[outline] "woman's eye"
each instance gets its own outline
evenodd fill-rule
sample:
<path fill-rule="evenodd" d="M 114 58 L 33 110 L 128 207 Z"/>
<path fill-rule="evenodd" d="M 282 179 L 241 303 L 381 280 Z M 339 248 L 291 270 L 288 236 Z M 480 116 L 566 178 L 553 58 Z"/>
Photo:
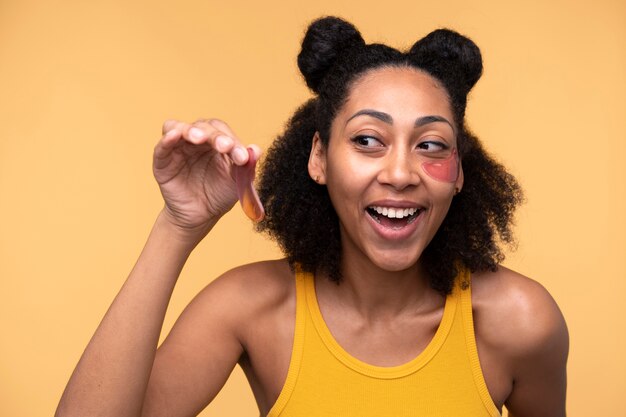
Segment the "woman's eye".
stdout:
<path fill-rule="evenodd" d="M 363 147 L 382 147 L 383 145 L 379 140 L 371 136 L 361 135 L 352 139 L 353 142 L 357 145 Z"/>
<path fill-rule="evenodd" d="M 430 152 L 439 152 L 448 149 L 447 145 L 443 143 L 435 141 L 425 141 L 418 144 L 418 148 L 425 151 Z"/>

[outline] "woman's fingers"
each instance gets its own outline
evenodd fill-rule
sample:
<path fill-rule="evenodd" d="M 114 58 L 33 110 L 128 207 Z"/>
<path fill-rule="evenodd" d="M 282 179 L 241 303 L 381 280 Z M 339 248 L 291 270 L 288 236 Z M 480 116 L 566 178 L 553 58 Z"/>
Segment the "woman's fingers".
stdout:
<path fill-rule="evenodd" d="M 228 124 L 223 121 L 219 119 L 210 119 L 206 121 L 206 122 L 216 129 L 221 131 L 225 133 L 227 135 L 232 137 L 236 137 L 235 133 L 232 130 Z"/>
<path fill-rule="evenodd" d="M 208 122 L 211 126 L 223 132 L 228 136 L 236 140 L 231 153 L 231 158 L 236 159 L 236 163 L 241 166 L 246 164 L 248 162 L 249 156 L 248 152 L 245 146 L 238 141 L 237 137 L 228 124 L 221 120 L 217 119 L 210 119 Z"/>
<path fill-rule="evenodd" d="M 162 127 L 163 136 L 155 148 L 155 158 L 161 160 L 168 159 L 171 155 L 172 151 L 185 142 L 195 145 L 207 145 L 219 153 L 228 156 L 231 161 L 236 165 L 243 166 L 248 163 L 250 156 L 246 147 L 242 144 L 229 126 L 224 122 L 218 119 L 202 119 L 191 124 L 174 120 L 169 120 L 165 121 Z M 259 158 L 261 151 L 257 146 L 253 145 L 252 147 L 255 160 Z"/>
<path fill-rule="evenodd" d="M 155 168 L 160 168 L 164 165 L 167 165 L 167 161 L 170 157 L 172 153 L 175 148 L 176 143 L 180 141 L 182 135 L 180 131 L 173 129 L 166 132 L 161 139 L 156 145 L 154 149 L 154 158 Z"/>
<path fill-rule="evenodd" d="M 162 126 L 162 134 L 164 135 L 166 134 L 174 128 L 178 122 L 177 120 L 169 119 L 164 122 Z"/>
<path fill-rule="evenodd" d="M 183 130 L 183 137 L 194 144 L 207 143 L 217 151 L 222 154 L 228 155 L 235 165 L 245 165 L 248 160 L 248 153 L 245 147 L 226 123 L 215 119 L 209 120 L 201 120 L 189 125 L 189 129 Z"/>

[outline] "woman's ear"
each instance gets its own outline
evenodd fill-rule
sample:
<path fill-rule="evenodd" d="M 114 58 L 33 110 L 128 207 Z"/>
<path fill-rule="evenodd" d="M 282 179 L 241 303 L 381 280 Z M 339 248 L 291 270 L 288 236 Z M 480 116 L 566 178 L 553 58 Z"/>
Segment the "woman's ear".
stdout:
<path fill-rule="evenodd" d="M 463 169 L 461 161 L 459 161 L 459 172 L 457 178 L 455 182 L 455 194 L 457 194 L 461 191 L 464 184 L 464 176 Z"/>
<path fill-rule="evenodd" d="M 308 165 L 308 171 L 311 178 L 318 184 L 326 184 L 326 149 L 320 138 L 319 132 L 315 132 L 312 142 Z"/>

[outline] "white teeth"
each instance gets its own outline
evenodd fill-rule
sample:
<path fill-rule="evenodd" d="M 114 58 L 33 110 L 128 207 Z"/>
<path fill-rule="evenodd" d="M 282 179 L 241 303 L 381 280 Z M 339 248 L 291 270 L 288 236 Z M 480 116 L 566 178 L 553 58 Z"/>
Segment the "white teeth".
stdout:
<path fill-rule="evenodd" d="M 411 216 L 419 210 L 416 208 L 407 208 L 403 209 L 399 208 L 392 208 L 377 206 L 369 207 L 378 213 L 378 214 L 386 216 L 390 218 L 398 218 L 400 219 L 406 217 Z"/>

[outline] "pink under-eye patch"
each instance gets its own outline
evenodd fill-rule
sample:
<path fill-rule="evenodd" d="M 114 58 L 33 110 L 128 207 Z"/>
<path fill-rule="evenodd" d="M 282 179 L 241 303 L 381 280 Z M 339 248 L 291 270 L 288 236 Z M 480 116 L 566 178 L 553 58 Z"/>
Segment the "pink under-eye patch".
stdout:
<path fill-rule="evenodd" d="M 255 175 L 255 169 L 257 160 L 253 151 L 251 148 L 247 148 L 249 159 L 245 165 L 234 167 L 235 178 L 238 195 L 244 213 L 253 221 L 258 222 L 262 220 L 265 214 L 264 209 L 253 184 Z"/>
<path fill-rule="evenodd" d="M 458 179 L 459 173 L 459 160 L 456 148 L 454 148 L 451 154 L 447 158 L 443 159 L 424 162 L 422 164 L 424 171 L 432 178 L 438 181 L 452 183 Z"/>

